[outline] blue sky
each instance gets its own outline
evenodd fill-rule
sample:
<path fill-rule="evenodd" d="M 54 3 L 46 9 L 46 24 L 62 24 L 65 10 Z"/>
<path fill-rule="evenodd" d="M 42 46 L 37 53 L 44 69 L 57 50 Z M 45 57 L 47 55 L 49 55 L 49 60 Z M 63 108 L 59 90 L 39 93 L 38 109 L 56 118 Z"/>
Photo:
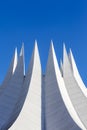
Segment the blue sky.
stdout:
<path fill-rule="evenodd" d="M 18 48 L 18 52 L 19 52 L 23 41 L 25 45 L 25 55 L 26 67 L 28 66 L 33 48 L 35 39 L 37 39 L 42 64 L 43 72 L 45 72 L 46 65 L 51 38 L 54 42 L 54 45 L 58 60 L 59 62 L 61 57 L 62 59 L 62 54 L 63 42 L 65 42 L 67 50 L 69 50 L 69 48 L 72 48 L 73 53 L 80 73 L 87 87 L 87 1 L 85 0 L 43 0 L 45 1 L 40 0 L 34 1 L 36 0 L 2 0 L 4 1 L 0 1 L 0 63 L 0 83 L 3 80 L 6 73 L 12 56 L 13 56 L 14 50 L 17 45 Z"/>

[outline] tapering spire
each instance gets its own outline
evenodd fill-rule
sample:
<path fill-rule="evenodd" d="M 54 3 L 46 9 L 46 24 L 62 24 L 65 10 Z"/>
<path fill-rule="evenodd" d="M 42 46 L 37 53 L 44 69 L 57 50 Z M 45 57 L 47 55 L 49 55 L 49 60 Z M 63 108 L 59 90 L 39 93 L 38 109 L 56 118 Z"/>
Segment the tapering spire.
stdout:
<path fill-rule="evenodd" d="M 37 43 L 35 40 L 35 44 L 29 67 L 28 72 L 26 76 L 24 86 L 23 84 L 24 88 L 23 86 L 24 91 L 22 91 L 21 96 L 23 97 L 25 94 L 24 93 L 27 89 L 28 91 L 24 105 L 22 110 L 18 118 L 11 128 L 9 129 L 11 130 L 15 129 L 18 130 L 22 130 L 26 129 L 25 128 L 24 129 L 25 125 L 27 130 L 30 129 L 30 130 L 34 129 L 41 130 L 42 128 L 41 124 L 42 126 L 41 118 L 42 120 L 41 112 L 42 114 L 41 107 L 42 109 L 41 103 L 42 97 L 41 93 L 42 95 L 42 89 L 41 91 L 42 85 L 42 77 L 41 66 L 40 61 L 38 48 Z M 26 121 L 27 117 L 32 117 L 32 121 L 31 118 L 27 118 L 29 119 L 27 120 Z M 20 119 L 23 118 L 23 120 Z M 32 109 L 32 113 L 31 111 Z"/>
<path fill-rule="evenodd" d="M 22 43 L 21 51 L 20 52 L 20 56 L 24 55 L 24 43 Z"/>
<path fill-rule="evenodd" d="M 71 115 L 74 120 L 78 125 L 79 126 L 83 129 L 85 130 L 85 126 L 87 125 L 86 122 L 83 121 L 84 119 L 83 120 L 81 116 L 82 114 L 83 112 L 84 114 L 85 108 L 84 109 L 81 107 L 80 106 L 79 99 L 82 99 L 81 100 L 82 106 L 87 105 L 86 102 L 86 98 L 83 94 L 81 88 L 80 90 L 78 83 L 77 85 L 76 79 L 75 79 L 73 74 L 72 71 L 71 65 L 69 61 L 69 58 L 65 47 L 64 45 L 63 63 L 63 76 L 66 89 L 68 92 L 69 98 L 71 101 L 73 108 L 72 106 L 71 110 L 74 110 L 72 114 Z M 78 96 L 75 95 L 79 95 L 79 97 L 79 98 L 77 98 Z M 84 115 L 83 118 L 85 118 Z M 84 124 L 82 123 L 84 122 Z"/>
<path fill-rule="evenodd" d="M 71 48 L 70 51 L 70 58 L 73 71 L 73 74 L 77 82 L 85 96 L 87 97 L 87 92 L 85 84 L 84 84 L 80 75 L 76 64 L 75 61 Z"/>
<path fill-rule="evenodd" d="M 49 69 L 50 64 L 53 64 L 53 49 L 54 49 L 53 45 L 53 41 L 51 40 L 49 52 L 48 57 L 46 70 L 47 72 Z"/>
<path fill-rule="evenodd" d="M 50 48 L 53 52 L 54 49 L 53 40 L 51 40 Z"/>
<path fill-rule="evenodd" d="M 34 64 L 36 61 L 39 65 L 40 66 L 41 66 L 39 52 L 37 42 L 37 40 L 35 40 L 34 48 L 32 54 L 30 62 L 28 69 L 27 75 L 28 74 L 30 73 L 30 69 L 32 71 Z M 40 68 L 41 70 L 41 67 Z M 32 72 L 31 71 L 31 73 L 32 73 Z"/>
<path fill-rule="evenodd" d="M 18 60 L 17 47 L 15 49 L 14 59 L 13 63 L 14 61 L 13 66 L 13 74 L 17 65 Z"/>
<path fill-rule="evenodd" d="M 39 46 L 37 44 L 37 40 L 35 38 L 35 46 Z"/>
<path fill-rule="evenodd" d="M 18 61 L 17 48 L 15 48 L 15 52 L 12 58 L 9 69 L 8 70 L 4 80 L 2 84 L 2 89 L 5 88 L 5 87 L 7 84 L 11 79 L 16 69 Z"/>
<path fill-rule="evenodd" d="M 54 48 L 53 41 L 51 40 L 49 52 L 48 61 L 50 57 L 51 59 L 52 57 L 54 52 Z"/>
<path fill-rule="evenodd" d="M 67 70 L 65 68 L 69 69 L 67 68 L 70 67 L 71 68 L 68 55 L 67 52 L 65 45 L 66 44 L 63 44 L 63 74 L 66 75 L 64 73 L 66 73 L 68 72 L 64 70 Z M 70 72 L 71 74 L 71 70 L 70 68 Z"/>
<path fill-rule="evenodd" d="M 49 52 L 48 60 L 47 65 L 48 70 L 50 68 L 48 66 L 51 64 L 53 64 L 57 66 L 58 65 L 57 60 L 57 59 L 54 48 L 53 41 L 51 39 L 51 42 Z M 59 66 L 58 67 L 59 69 Z"/>
<path fill-rule="evenodd" d="M 20 52 L 20 60 L 22 57 L 22 63 L 23 61 L 22 65 L 23 64 L 24 76 L 25 74 L 25 63 L 24 50 L 24 43 L 22 43 L 22 46 Z"/>
<path fill-rule="evenodd" d="M 67 57 L 68 59 L 67 55 L 68 56 L 66 48 L 65 43 L 63 43 L 63 60 L 64 62 L 64 58 Z"/>
<path fill-rule="evenodd" d="M 35 40 L 34 52 L 36 54 L 39 56 L 39 52 L 37 42 L 37 40 Z"/>
<path fill-rule="evenodd" d="M 65 105 L 63 101 L 63 98 L 65 98 L 65 95 L 63 90 L 64 86 L 63 78 L 62 78 L 59 67 L 57 60 L 56 54 L 54 48 L 53 43 L 51 40 L 51 44 L 50 46 L 48 59 L 47 64 L 45 79 L 45 85 L 44 90 L 45 88 L 45 117 L 46 121 L 45 119 L 46 126 L 45 126 L 47 130 L 53 130 L 53 129 L 57 130 L 58 128 L 60 129 L 64 129 L 65 128 L 66 130 L 69 122 L 69 127 L 72 126 L 73 126 L 73 130 L 74 128 L 78 128 L 74 123 L 72 119 L 71 118 L 68 113 Z M 53 113 L 57 113 L 54 115 L 53 117 Z M 64 121 L 66 118 L 66 122 Z M 61 113 L 64 112 L 64 114 Z M 67 99 L 66 101 L 68 102 Z M 60 122 L 61 119 L 61 124 Z M 53 125 L 52 123 L 53 121 Z M 63 109 L 60 109 L 61 108 Z"/>

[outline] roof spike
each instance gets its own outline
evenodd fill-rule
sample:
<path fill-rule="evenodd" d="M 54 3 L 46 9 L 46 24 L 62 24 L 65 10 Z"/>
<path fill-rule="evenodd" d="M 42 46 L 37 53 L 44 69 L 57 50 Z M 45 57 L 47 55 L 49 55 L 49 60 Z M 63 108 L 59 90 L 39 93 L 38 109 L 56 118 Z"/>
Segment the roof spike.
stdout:
<path fill-rule="evenodd" d="M 22 46 L 20 52 L 20 58 L 21 60 L 21 56 L 23 61 L 21 62 L 23 62 L 24 70 L 24 76 L 25 74 L 25 63 L 24 50 L 24 42 L 22 42 Z"/>
<path fill-rule="evenodd" d="M 15 49 L 15 54 L 17 54 L 17 46 Z"/>
<path fill-rule="evenodd" d="M 64 41 L 63 43 L 63 51 L 67 52 L 66 50 L 66 46 Z"/>
<path fill-rule="evenodd" d="M 15 49 L 15 54 L 14 55 L 16 56 L 14 56 L 18 62 L 18 57 L 17 46 Z"/>
<path fill-rule="evenodd" d="M 29 71 L 33 69 L 34 68 L 32 68 L 36 61 L 37 61 L 39 65 L 41 65 L 40 61 L 39 48 L 38 50 L 37 40 L 35 40 L 34 47 L 32 53 L 32 54 L 28 68 L 26 76 L 27 75 L 31 72 Z M 27 77 L 28 77 L 29 76 L 27 76 Z"/>
<path fill-rule="evenodd" d="M 34 49 L 36 49 L 37 48 L 38 50 L 37 40 L 35 38 L 35 44 Z"/>
<path fill-rule="evenodd" d="M 56 55 L 53 43 L 53 41 L 51 41 L 49 52 L 47 63 L 46 71 L 49 70 L 49 64 L 55 65 L 58 69 L 58 71 L 61 71 L 59 69 L 59 65 L 58 64 Z M 51 62 L 51 63 L 50 64 L 50 62 Z M 59 72 L 59 73 L 60 73 L 61 72 Z"/>
<path fill-rule="evenodd" d="M 22 43 L 21 51 L 20 52 L 20 56 L 24 55 L 24 43 Z"/>
<path fill-rule="evenodd" d="M 18 118 L 11 128 L 10 129 L 10 130 L 15 129 L 19 130 L 20 129 L 24 130 L 24 127 L 23 126 L 25 126 L 26 126 L 26 128 L 32 129 L 37 127 L 38 130 L 41 130 L 41 119 L 42 115 L 41 112 L 42 102 L 41 104 L 42 96 L 42 74 L 41 65 L 40 61 L 38 48 L 37 43 L 35 40 L 35 45 L 33 51 L 31 59 L 28 70 L 26 76 L 25 81 L 23 85 L 23 88 L 21 89 L 24 89 L 21 94 L 20 97 L 22 96 L 22 99 L 20 103 L 19 101 L 18 107 L 19 109 L 21 104 L 25 104 L 23 106 L 22 112 L 20 114 Z M 33 116 L 32 121 L 30 120 L 32 119 L 27 120 L 25 119 L 29 116 Z M 37 112 L 37 118 L 35 114 L 33 114 L 34 112 L 34 110 L 36 114 Z M 22 116 L 24 120 L 21 120 L 21 118 Z M 35 125 L 38 124 L 39 126 L 39 127 Z M 24 102 L 24 98 L 25 100 L 26 98 L 25 103 Z M 34 108 L 39 108 L 35 110 Z M 37 79 L 37 75 L 38 73 L 38 77 Z M 30 124 L 27 122 L 31 122 Z M 20 124 L 21 124 L 23 125 L 22 127 Z M 32 113 L 31 110 L 30 109 L 32 109 Z M 30 99 L 31 96 L 31 101 Z M 32 123 L 33 123 L 33 127 L 32 124 Z M 35 79 L 35 83 L 34 81 Z M 34 122 L 36 123 L 34 123 L 32 122 Z M 17 124 L 18 124 L 19 124 L 18 126 Z"/>
<path fill-rule="evenodd" d="M 52 54 L 54 50 L 54 48 L 53 41 L 51 40 L 50 44 L 49 55 L 51 53 Z"/>
<path fill-rule="evenodd" d="M 51 44 L 53 45 L 53 40 L 51 40 Z"/>
<path fill-rule="evenodd" d="M 37 46 L 37 39 L 35 39 L 35 43 Z"/>
<path fill-rule="evenodd" d="M 53 44 L 54 44 L 52 39 L 50 45 L 50 46 L 53 50 L 54 46 Z"/>
<path fill-rule="evenodd" d="M 66 58 L 67 60 L 68 56 L 66 48 L 65 43 L 63 43 L 63 65 Z"/>
<path fill-rule="evenodd" d="M 14 55 L 14 59 L 13 68 L 13 72 L 12 72 L 13 74 L 15 70 L 18 62 L 18 58 L 17 47 L 15 49 Z"/>

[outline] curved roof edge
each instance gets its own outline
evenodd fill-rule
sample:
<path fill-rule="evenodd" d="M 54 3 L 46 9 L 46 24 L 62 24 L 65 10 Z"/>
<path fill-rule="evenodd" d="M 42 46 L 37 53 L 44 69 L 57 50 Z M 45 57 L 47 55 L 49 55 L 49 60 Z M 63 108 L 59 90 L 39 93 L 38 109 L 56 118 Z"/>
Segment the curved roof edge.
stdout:
<path fill-rule="evenodd" d="M 13 123 L 13 120 L 15 120 L 15 117 L 10 116 L 16 111 L 13 111 L 17 102 L 17 101 L 19 98 L 23 84 L 24 80 L 24 75 L 23 68 L 24 70 L 23 57 L 24 55 L 22 54 L 19 58 L 14 74 L 11 79 L 9 83 L 8 83 L 6 88 L 4 90 L 1 96 L 0 97 L 0 107 L 1 105 L 0 110 L 0 116 L 3 118 L 0 118 L 0 129 L 7 129 L 9 128 L 11 124 L 9 123 Z M 8 102 L 10 102 L 10 105 L 8 105 Z M 5 110 L 6 108 L 6 112 Z M 4 118 L 4 122 L 3 120 Z M 15 100 L 12 100 L 13 99 Z"/>
<path fill-rule="evenodd" d="M 24 130 L 26 125 L 26 129 L 32 129 L 32 126 L 34 130 L 35 129 L 41 130 L 41 94 L 42 78 L 41 65 L 40 60 L 37 44 L 36 40 L 35 42 L 35 45 L 34 50 L 32 55 L 30 64 L 28 70 L 25 80 L 24 87 L 26 90 L 26 87 L 29 88 L 25 101 L 23 107 L 19 116 L 15 122 L 11 127 L 11 128 L 8 129 L 11 130 L 15 130 L 13 129 L 20 130 L 18 129 Z M 22 94 L 21 97 L 23 94 L 22 92 Z M 22 118 L 23 120 L 20 119 Z M 31 119 L 32 117 L 32 121 Z"/>
<path fill-rule="evenodd" d="M 45 93 L 46 98 L 45 96 L 45 103 L 46 101 L 45 107 L 47 107 L 45 111 L 46 115 L 45 115 L 47 119 L 45 120 L 47 121 L 46 124 L 47 130 L 53 129 L 57 130 L 59 126 L 59 129 L 64 129 L 66 127 L 67 130 L 71 125 L 72 123 L 73 128 L 72 128 L 73 130 L 77 129 L 81 129 L 78 127 L 78 123 L 77 125 L 71 117 L 73 116 L 70 116 L 74 112 L 73 107 L 71 111 L 71 109 L 72 105 L 69 98 L 67 91 L 66 91 L 64 82 L 58 65 L 56 56 L 55 51 L 53 46 L 53 42 L 51 40 L 51 44 L 49 52 L 47 67 L 46 71 L 45 84 L 45 90 L 46 88 Z M 64 111 L 64 114 L 62 115 L 61 116 L 61 111 Z M 55 126 L 52 126 L 53 121 L 55 124 L 56 122 Z M 70 115 L 69 115 L 68 116 L 69 109 L 71 113 Z M 53 116 L 53 112 L 54 114 L 56 111 L 56 115 Z M 69 105 L 68 108 L 67 110 L 67 105 Z M 52 105 L 52 110 L 51 108 Z M 66 123 L 65 121 L 66 118 Z M 57 115 L 58 113 L 58 117 Z M 59 123 L 58 121 L 59 119 Z M 61 119 L 61 123 L 60 121 Z"/>
<path fill-rule="evenodd" d="M 73 71 L 74 76 L 77 82 L 85 96 L 87 97 L 87 92 L 86 87 L 82 80 L 82 79 L 77 68 L 73 54 L 70 48 L 70 59 Z"/>
<path fill-rule="evenodd" d="M 72 71 L 70 65 L 69 67 L 69 63 L 68 65 L 67 62 L 69 62 L 68 54 L 67 53 L 65 45 L 64 44 L 63 51 L 63 74 L 64 72 L 63 79 L 64 77 L 65 90 L 67 93 L 68 102 L 67 102 L 65 97 L 66 106 L 70 114 L 76 123 L 81 129 L 86 130 L 85 126 L 84 126 L 82 121 L 80 119 L 77 113 L 77 112 L 74 107 L 69 95 L 68 96 L 68 91 L 67 90 L 69 89 L 66 89 L 67 85 L 66 87 L 65 80 L 66 80 L 65 77 L 67 76 L 65 72 L 66 71 L 67 73 L 66 67 L 65 69 L 65 65 L 67 64 L 67 69 L 70 68 L 68 72 L 68 74 L 72 72 L 70 71 Z M 67 80 L 66 82 L 68 82 Z M 69 80 L 69 79 L 68 78 L 68 80 Z M 67 104 L 68 103 L 70 104 Z"/>
<path fill-rule="evenodd" d="M 0 94 L 3 89 L 4 88 L 5 88 L 10 81 L 15 72 L 17 66 L 18 60 L 17 48 L 15 48 L 15 51 L 12 59 L 8 70 L 6 74 L 5 78 L 1 85 L 0 92 Z"/>

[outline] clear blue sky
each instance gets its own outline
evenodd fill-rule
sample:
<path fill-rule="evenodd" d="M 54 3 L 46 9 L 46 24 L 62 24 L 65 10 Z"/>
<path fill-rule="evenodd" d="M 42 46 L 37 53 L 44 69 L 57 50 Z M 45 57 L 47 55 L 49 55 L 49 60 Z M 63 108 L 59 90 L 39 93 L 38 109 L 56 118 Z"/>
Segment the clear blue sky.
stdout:
<path fill-rule="evenodd" d="M 87 87 L 87 0 L 35 0 L 2 0 L 4 1 L 0 1 L 0 82 L 3 80 L 9 65 L 12 55 L 13 57 L 14 50 L 17 45 L 19 53 L 21 46 L 22 42 L 26 43 L 25 44 L 25 53 L 26 67 L 27 67 L 30 60 L 30 58 L 34 45 L 34 40 L 37 39 L 40 53 L 43 71 L 44 73 L 45 69 L 48 55 L 49 45 L 50 47 L 50 42 L 51 38 L 54 42 L 54 45 L 58 60 L 59 61 L 62 56 L 63 41 L 64 43 L 65 41 L 67 50 L 71 47 L 80 73 Z"/>

